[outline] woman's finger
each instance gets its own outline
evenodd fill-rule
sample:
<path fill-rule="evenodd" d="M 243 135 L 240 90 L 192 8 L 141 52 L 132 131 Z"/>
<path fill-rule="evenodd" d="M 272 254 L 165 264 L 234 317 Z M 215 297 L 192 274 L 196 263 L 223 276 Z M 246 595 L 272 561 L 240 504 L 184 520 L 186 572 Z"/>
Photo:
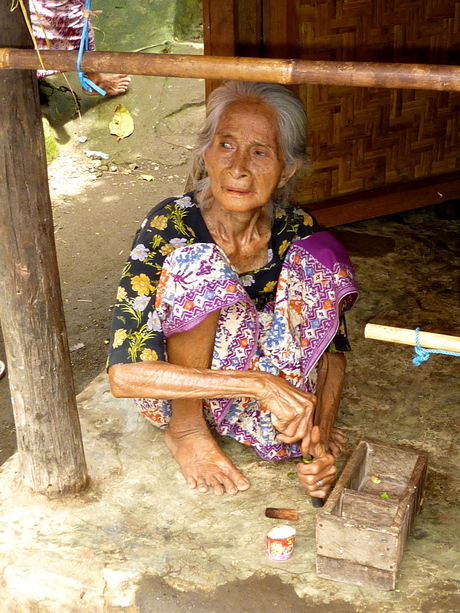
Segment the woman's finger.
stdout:
<path fill-rule="evenodd" d="M 324 497 L 332 485 L 336 474 L 336 468 L 334 464 L 335 460 L 331 454 L 324 454 L 313 462 L 308 464 L 301 463 L 297 464 L 297 472 L 300 483 L 311 495 L 318 497 Z"/>
<path fill-rule="evenodd" d="M 292 443 L 303 439 L 308 436 L 311 426 L 311 418 L 310 414 L 306 414 L 299 419 L 292 421 L 285 429 L 273 415 L 272 418 L 272 422 L 274 426 L 278 431 L 277 439 L 286 443 Z"/>

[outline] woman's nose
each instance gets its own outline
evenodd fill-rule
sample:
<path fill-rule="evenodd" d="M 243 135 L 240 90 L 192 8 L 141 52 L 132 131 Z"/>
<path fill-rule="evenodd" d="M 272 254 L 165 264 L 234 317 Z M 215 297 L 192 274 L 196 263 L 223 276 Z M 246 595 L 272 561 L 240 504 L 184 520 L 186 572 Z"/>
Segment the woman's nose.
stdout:
<path fill-rule="evenodd" d="M 244 152 L 236 151 L 232 157 L 230 163 L 230 167 L 229 169 L 233 177 L 238 178 L 247 176 L 250 172 L 248 167 L 247 158 Z"/>

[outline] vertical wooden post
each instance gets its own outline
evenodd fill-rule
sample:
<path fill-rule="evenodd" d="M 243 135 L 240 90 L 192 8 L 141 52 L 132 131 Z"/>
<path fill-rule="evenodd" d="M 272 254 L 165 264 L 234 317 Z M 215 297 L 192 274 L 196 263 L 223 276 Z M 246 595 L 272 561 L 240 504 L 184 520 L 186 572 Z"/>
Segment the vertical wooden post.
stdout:
<path fill-rule="evenodd" d="M 33 71 L 0 70 L 0 316 L 4 338 L 17 436 L 19 456 L 24 482 L 35 491 L 50 496 L 79 491 L 86 486 L 88 479 L 77 409 L 71 364 L 59 281 L 52 214 L 47 175 L 47 168 L 36 75 Z M 10 12 L 10 0 L 0 0 L 0 47 L 31 47 L 30 39 L 19 7 Z"/>
<path fill-rule="evenodd" d="M 205 55 L 228 56 L 235 56 L 235 0 L 219 0 L 218 2 L 211 0 L 203 0 L 203 27 L 204 49 Z M 205 88 L 206 97 L 222 82 L 218 80 L 206 79 Z"/>

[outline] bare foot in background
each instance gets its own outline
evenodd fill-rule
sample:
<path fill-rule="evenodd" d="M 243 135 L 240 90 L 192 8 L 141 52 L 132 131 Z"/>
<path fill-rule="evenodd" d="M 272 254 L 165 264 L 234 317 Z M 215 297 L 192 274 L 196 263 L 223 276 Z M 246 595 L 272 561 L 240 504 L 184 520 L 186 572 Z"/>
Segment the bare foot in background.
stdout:
<path fill-rule="evenodd" d="M 87 73 L 84 75 L 96 85 L 106 92 L 106 96 L 116 96 L 125 93 L 129 86 L 131 79 L 128 75 L 124 74 Z M 100 95 L 96 92 L 93 92 L 83 89 L 84 93 L 91 96 Z"/>

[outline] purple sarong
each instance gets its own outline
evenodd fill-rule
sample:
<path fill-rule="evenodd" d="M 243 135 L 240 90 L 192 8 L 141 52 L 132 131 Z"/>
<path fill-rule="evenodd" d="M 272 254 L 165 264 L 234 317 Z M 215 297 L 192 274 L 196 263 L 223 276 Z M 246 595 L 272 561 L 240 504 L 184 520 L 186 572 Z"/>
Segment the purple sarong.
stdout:
<path fill-rule="evenodd" d="M 329 232 L 320 232 L 294 242 L 287 253 L 277 285 L 275 300 L 262 311 L 258 312 L 240 281 L 237 273 L 222 250 L 214 244 L 200 243 L 176 249 L 165 260 L 156 296 L 156 308 L 165 338 L 191 329 L 206 318 L 213 311 L 220 310 L 213 355 L 212 369 L 257 370 L 281 376 L 297 387 L 308 392 L 315 393 L 318 361 L 338 331 L 341 314 L 352 306 L 357 296 L 352 265 L 343 247 Z M 220 435 L 233 437 L 240 442 L 254 447 L 261 458 L 268 460 L 297 457 L 301 454 L 298 444 L 284 444 L 276 440 L 277 432 L 271 423 L 270 414 L 256 399 L 250 397 L 234 399 L 204 399 L 204 410 L 207 421 Z M 136 402 L 142 414 L 160 428 L 168 428 L 171 412 L 171 401 L 137 399 Z"/>

